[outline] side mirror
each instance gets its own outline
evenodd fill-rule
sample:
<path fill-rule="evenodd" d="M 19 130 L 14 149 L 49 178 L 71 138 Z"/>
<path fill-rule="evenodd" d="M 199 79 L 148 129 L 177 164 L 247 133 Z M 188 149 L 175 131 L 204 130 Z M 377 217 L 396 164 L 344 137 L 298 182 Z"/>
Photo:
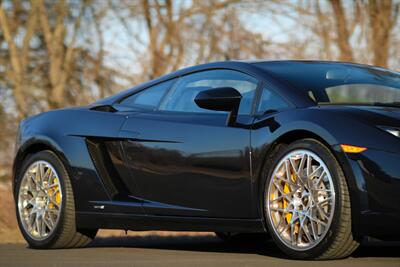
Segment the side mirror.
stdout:
<path fill-rule="evenodd" d="M 227 120 L 227 124 L 231 125 L 235 123 L 239 108 L 241 99 L 242 97 L 240 93 L 235 89 L 230 87 L 221 87 L 217 88 L 201 91 L 203 92 L 198 93 L 194 100 L 197 105 L 201 108 L 206 109 L 220 111 L 225 111 L 230 112 Z"/>

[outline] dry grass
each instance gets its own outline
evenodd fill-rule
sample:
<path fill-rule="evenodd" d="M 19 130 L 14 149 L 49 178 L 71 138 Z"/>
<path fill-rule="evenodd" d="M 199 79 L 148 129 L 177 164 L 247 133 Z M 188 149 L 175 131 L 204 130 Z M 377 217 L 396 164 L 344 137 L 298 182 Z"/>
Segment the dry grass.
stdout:
<path fill-rule="evenodd" d="M 12 195 L 11 184 L 8 182 L 0 182 L 0 243 L 21 243 L 25 242 L 18 228 L 15 213 L 15 206 L 14 201 Z M 187 237 L 196 236 L 212 236 L 213 233 L 185 232 L 154 231 L 144 231 L 136 232 L 130 231 L 127 233 L 122 230 L 100 230 L 97 236 L 100 237 L 112 237 L 133 236 L 138 236 L 142 237 L 147 236 L 160 236 L 164 237 L 177 236 L 183 236 Z"/>
<path fill-rule="evenodd" d="M 23 238 L 18 229 L 17 224 L 15 213 L 15 206 L 14 201 L 12 195 L 11 185 L 9 181 L 7 182 L 0 182 L 0 243 L 17 243 L 24 242 Z"/>

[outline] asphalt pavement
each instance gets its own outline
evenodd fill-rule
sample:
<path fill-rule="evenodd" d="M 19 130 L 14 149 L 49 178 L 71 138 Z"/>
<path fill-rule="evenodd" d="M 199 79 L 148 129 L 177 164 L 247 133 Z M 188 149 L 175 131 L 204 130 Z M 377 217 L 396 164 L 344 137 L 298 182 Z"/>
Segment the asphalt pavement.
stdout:
<path fill-rule="evenodd" d="M 216 266 L 220 267 L 249 266 L 261 266 L 265 267 L 284 266 L 308 267 L 315 266 L 358 266 L 363 267 L 374 266 L 395 266 L 400 267 L 400 244 L 372 244 L 359 248 L 350 258 L 332 261 L 296 261 L 288 259 L 271 241 L 261 244 L 232 244 L 226 243 L 213 236 L 185 237 L 187 236 L 169 237 L 155 236 L 137 237 L 128 236 L 124 237 L 104 237 L 95 239 L 90 247 L 79 249 L 53 250 L 36 250 L 29 248 L 24 244 L 0 244 L 0 266 L 42 266 L 110 266 L 114 267 L 125 266 L 161 266 L 166 267 L 195 266 Z"/>

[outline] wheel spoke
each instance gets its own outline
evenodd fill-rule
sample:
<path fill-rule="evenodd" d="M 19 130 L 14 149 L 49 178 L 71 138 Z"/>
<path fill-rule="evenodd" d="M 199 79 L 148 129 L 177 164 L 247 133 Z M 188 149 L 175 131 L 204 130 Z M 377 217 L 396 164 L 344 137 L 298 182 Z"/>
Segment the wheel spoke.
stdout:
<path fill-rule="evenodd" d="M 278 231 L 282 225 L 285 221 L 285 216 L 283 212 L 279 218 L 279 222 L 276 228 Z"/>
<path fill-rule="evenodd" d="M 25 205 L 22 207 L 26 208 L 30 205 L 32 207 L 34 207 L 35 203 L 34 204 L 34 199 L 33 198 L 25 202 Z"/>
<path fill-rule="evenodd" d="M 58 215 L 58 212 L 53 210 L 52 210 L 47 214 L 49 215 L 49 219 L 51 223 L 51 224 L 54 228 L 55 222 L 55 221 L 52 214 L 53 213 L 56 215 Z"/>
<path fill-rule="evenodd" d="M 291 223 L 290 226 L 290 234 L 291 242 L 293 246 L 296 246 L 297 241 L 296 243 L 295 232 L 295 224 Z"/>
<path fill-rule="evenodd" d="M 47 226 L 46 221 L 45 215 L 43 215 L 42 222 L 42 230 L 43 236 L 47 236 L 49 231 L 53 228 L 48 228 L 48 224 Z"/>
<path fill-rule="evenodd" d="M 325 211 L 317 204 L 319 203 L 315 203 L 315 208 L 316 206 L 317 210 L 322 217 L 323 217 L 322 219 L 324 220 L 329 218 Z"/>
<path fill-rule="evenodd" d="M 32 191 L 32 190 L 36 190 L 36 186 L 37 186 L 35 178 L 36 178 L 36 175 L 29 173 L 25 174 L 29 177 L 28 180 L 28 189 Z"/>
<path fill-rule="evenodd" d="M 318 237 L 316 232 L 314 223 L 308 216 L 309 223 L 311 227 L 313 238 L 315 240 L 317 240 Z"/>
<path fill-rule="evenodd" d="M 46 189 L 50 189 L 55 188 L 59 186 L 58 183 L 53 183 L 55 184 L 49 184 L 46 188 Z"/>
<path fill-rule="evenodd" d="M 319 192 L 323 192 L 330 193 L 333 191 L 331 189 L 321 188 L 317 188 L 315 189 L 311 189 L 314 191 Z"/>
<path fill-rule="evenodd" d="M 41 224 L 39 218 L 39 216 L 36 216 L 35 223 L 35 229 L 38 235 L 40 235 L 41 232 L 40 227 L 41 229 Z"/>
<path fill-rule="evenodd" d="M 270 203 L 278 201 L 284 199 L 288 200 L 290 203 L 291 199 L 290 197 L 296 192 L 292 191 L 288 193 L 281 193 L 281 195 L 274 199 L 270 200 Z M 280 189 L 279 191 L 281 192 Z"/>
<path fill-rule="evenodd" d="M 45 224 L 47 228 L 51 230 L 53 227 L 54 226 L 50 223 L 49 222 L 48 218 L 47 220 L 46 217 L 43 218 L 44 224 Z"/>
<path fill-rule="evenodd" d="M 55 200 L 51 199 L 49 199 L 51 203 L 57 207 L 59 207 L 59 205 Z"/>
<path fill-rule="evenodd" d="M 314 240 L 311 236 L 310 232 L 309 231 L 308 225 L 302 225 L 301 227 L 303 230 L 304 234 L 305 234 L 308 241 L 309 242 L 313 242 Z"/>
<path fill-rule="evenodd" d="M 318 225 L 327 226 L 327 223 L 324 222 L 319 219 L 314 218 L 312 217 L 308 217 L 308 218 L 318 224 Z"/>
<path fill-rule="evenodd" d="M 318 172 L 322 169 L 324 168 L 321 166 L 317 167 L 309 176 L 309 179 L 311 179 L 315 176 L 316 176 Z M 322 175 L 321 173 L 319 176 L 319 179 L 321 179 Z"/>
<path fill-rule="evenodd" d="M 28 216 L 28 227 L 31 229 L 33 229 L 34 225 L 36 221 L 36 213 L 30 213 Z"/>
<path fill-rule="evenodd" d="M 302 225 L 301 223 L 298 227 L 297 240 L 297 244 L 300 244 L 302 241 Z"/>
<path fill-rule="evenodd" d="M 303 154 L 300 162 L 299 165 L 297 172 L 298 175 L 300 175 L 304 169 L 305 164 L 308 158 L 308 155 L 304 154 Z"/>
<path fill-rule="evenodd" d="M 37 174 L 38 172 L 39 182 L 39 187 L 42 188 L 43 186 L 43 180 L 44 172 L 43 165 L 42 163 L 38 163 L 38 170 Z"/>
<path fill-rule="evenodd" d="M 333 200 L 333 196 L 329 196 L 331 197 L 328 197 L 320 201 L 318 201 L 318 205 L 320 205 L 330 201 Z"/>
<path fill-rule="evenodd" d="M 270 207 L 270 210 L 275 211 L 287 213 L 290 213 L 290 210 L 279 208 Z"/>
<path fill-rule="evenodd" d="M 296 186 L 295 182 L 292 180 L 290 166 L 290 164 L 286 159 L 285 163 L 286 177 L 286 181 L 292 185 Z"/>
<path fill-rule="evenodd" d="M 311 164 L 312 162 L 311 156 L 307 154 L 307 160 L 306 173 L 307 177 L 311 177 L 310 176 L 312 169 L 311 170 L 312 166 Z"/>
<path fill-rule="evenodd" d="M 38 189 L 38 187 L 40 183 L 40 178 L 39 169 L 39 165 L 37 162 L 34 170 L 35 180 L 36 189 Z"/>
<path fill-rule="evenodd" d="M 289 158 L 290 165 L 295 175 L 297 176 L 298 174 L 296 170 L 297 169 L 294 161 L 292 157 Z"/>
<path fill-rule="evenodd" d="M 51 184 L 52 172 L 51 168 L 47 168 L 45 172 L 43 177 L 43 181 L 45 181 L 47 185 L 46 187 L 47 187 Z"/>
<path fill-rule="evenodd" d="M 286 227 L 284 227 L 280 230 L 279 234 L 281 234 L 287 231 L 291 225 L 291 224 L 288 223 L 284 226 Z"/>
<path fill-rule="evenodd" d="M 287 197 L 288 195 L 288 193 L 285 193 L 279 184 L 275 181 L 273 181 L 274 184 L 276 188 L 279 192 L 281 195 L 282 196 Z"/>

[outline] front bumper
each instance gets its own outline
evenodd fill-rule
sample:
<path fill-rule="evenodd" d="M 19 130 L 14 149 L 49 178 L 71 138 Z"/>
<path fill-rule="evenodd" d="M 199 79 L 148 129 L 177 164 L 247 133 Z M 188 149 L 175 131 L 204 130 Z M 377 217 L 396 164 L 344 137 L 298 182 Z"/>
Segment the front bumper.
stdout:
<path fill-rule="evenodd" d="M 359 154 L 350 154 L 342 155 L 347 159 L 344 165 L 345 174 L 348 179 L 353 215 L 353 231 L 356 236 L 369 236 L 381 239 L 396 239 L 400 241 L 400 154 L 372 149 L 368 150 Z"/>

